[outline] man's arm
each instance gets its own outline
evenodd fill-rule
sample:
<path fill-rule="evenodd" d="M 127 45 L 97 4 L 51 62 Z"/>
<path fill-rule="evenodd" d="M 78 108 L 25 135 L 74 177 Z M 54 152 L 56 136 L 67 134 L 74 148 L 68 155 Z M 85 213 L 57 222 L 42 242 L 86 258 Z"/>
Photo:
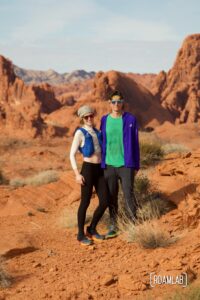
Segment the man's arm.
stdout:
<path fill-rule="evenodd" d="M 138 126 L 136 118 L 135 121 L 135 125 L 133 129 L 134 130 L 133 135 L 133 156 L 135 164 L 135 168 L 136 174 L 140 168 L 140 156 L 139 141 Z"/>

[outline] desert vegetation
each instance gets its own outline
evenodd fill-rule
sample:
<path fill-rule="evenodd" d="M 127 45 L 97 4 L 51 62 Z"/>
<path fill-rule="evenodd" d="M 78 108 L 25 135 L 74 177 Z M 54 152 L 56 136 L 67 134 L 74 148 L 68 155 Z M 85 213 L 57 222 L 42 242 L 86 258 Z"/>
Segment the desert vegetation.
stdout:
<path fill-rule="evenodd" d="M 0 171 L 0 185 L 8 184 L 9 181 L 8 180 L 5 176 L 1 170 Z"/>
<path fill-rule="evenodd" d="M 199 300 L 200 298 L 200 287 L 196 286 L 189 286 L 189 288 L 188 286 L 184 292 L 182 291 L 183 292 L 178 291 L 173 294 L 172 297 L 168 298 L 166 298 L 166 300 L 170 299 L 171 300 Z"/>
<path fill-rule="evenodd" d="M 57 181 L 59 178 L 59 174 L 57 171 L 53 170 L 45 170 L 47 171 L 43 171 L 33 176 L 25 178 L 17 178 L 10 180 L 10 186 L 15 187 L 15 188 L 18 187 L 28 185 L 38 186 L 41 185 L 46 184 Z"/>
<path fill-rule="evenodd" d="M 9 288 L 11 286 L 12 282 L 12 278 L 8 273 L 6 270 L 4 263 L 2 258 L 0 258 L 0 289 Z"/>
<path fill-rule="evenodd" d="M 137 215 L 135 219 L 130 219 L 125 212 L 123 203 L 124 203 L 122 191 L 120 191 L 120 203 L 118 223 L 119 230 L 123 233 L 123 235 L 128 242 L 136 242 L 144 248 L 150 248 L 165 247 L 170 245 L 174 243 L 179 237 L 171 237 L 163 228 L 158 225 L 158 219 L 164 214 L 175 208 L 175 205 L 169 201 L 163 198 L 161 194 L 157 191 L 152 190 L 149 180 L 147 176 L 142 175 L 135 178 L 135 194 L 138 206 Z"/>

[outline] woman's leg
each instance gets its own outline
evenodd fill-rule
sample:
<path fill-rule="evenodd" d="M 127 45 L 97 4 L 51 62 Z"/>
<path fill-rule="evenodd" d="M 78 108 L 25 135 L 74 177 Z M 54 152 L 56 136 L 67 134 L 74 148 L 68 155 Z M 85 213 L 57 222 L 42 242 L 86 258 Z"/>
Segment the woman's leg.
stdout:
<path fill-rule="evenodd" d="M 84 232 L 84 226 L 85 222 L 86 214 L 87 209 L 90 203 L 91 195 L 92 197 L 93 182 L 93 178 L 92 169 L 90 164 L 84 162 L 82 168 L 81 173 L 85 180 L 85 184 L 81 186 L 81 201 L 78 210 L 78 234 L 77 239 L 80 240 L 84 237 L 85 233 Z"/>
<path fill-rule="evenodd" d="M 97 195 L 99 199 L 99 204 L 95 211 L 93 215 L 93 218 L 91 222 L 90 227 L 91 230 L 95 230 L 97 225 L 99 221 L 103 215 L 105 211 L 108 206 L 108 191 L 104 176 L 103 171 L 100 166 L 96 166 L 96 170 L 95 174 L 96 176 L 94 184 Z"/>

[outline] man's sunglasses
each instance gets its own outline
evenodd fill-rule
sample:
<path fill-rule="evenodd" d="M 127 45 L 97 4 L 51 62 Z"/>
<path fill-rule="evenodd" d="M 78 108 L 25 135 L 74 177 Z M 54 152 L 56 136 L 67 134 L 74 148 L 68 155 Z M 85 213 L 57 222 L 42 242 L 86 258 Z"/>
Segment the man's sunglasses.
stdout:
<path fill-rule="evenodd" d="M 88 120 L 90 118 L 94 118 L 94 115 L 92 113 L 91 115 L 85 116 L 84 117 L 85 120 Z"/>
<path fill-rule="evenodd" d="M 111 103 L 114 104 L 122 104 L 123 102 L 123 100 L 111 100 Z"/>

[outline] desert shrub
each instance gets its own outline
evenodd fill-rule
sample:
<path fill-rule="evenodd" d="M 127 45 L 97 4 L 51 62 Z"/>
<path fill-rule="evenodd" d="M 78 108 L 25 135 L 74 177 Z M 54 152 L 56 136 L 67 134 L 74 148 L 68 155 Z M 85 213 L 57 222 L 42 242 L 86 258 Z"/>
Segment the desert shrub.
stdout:
<path fill-rule="evenodd" d="M 9 183 L 9 181 L 4 175 L 2 171 L 0 171 L 0 185 L 4 185 Z"/>
<path fill-rule="evenodd" d="M 31 141 L 27 141 L 22 139 L 12 138 L 0 138 L 0 151 L 5 151 L 13 149 L 29 147 L 34 143 Z"/>
<path fill-rule="evenodd" d="M 119 230 L 123 233 L 123 236 L 127 242 L 135 242 L 139 244 L 142 248 L 152 249 L 160 247 L 166 247 L 176 242 L 178 238 L 179 237 L 171 237 L 168 232 L 167 232 L 159 226 L 157 212 L 151 212 L 152 214 L 149 218 L 149 220 L 144 220 L 143 218 L 143 221 L 137 219 L 133 220 L 127 217 L 126 213 L 124 211 L 120 211 L 118 221 L 118 226 Z"/>
<path fill-rule="evenodd" d="M 18 178 L 10 180 L 10 185 L 14 187 L 18 187 L 22 186 L 29 185 L 37 186 L 50 183 L 59 180 L 59 174 L 57 171 L 51 170 L 45 170 L 47 171 L 43 171 L 33 176 L 25 178 L 24 179 Z"/>
<path fill-rule="evenodd" d="M 77 227 L 77 212 L 78 208 L 76 207 L 72 208 L 65 208 L 61 213 L 60 217 L 58 219 L 58 225 L 63 228 L 73 228 Z M 88 224 L 92 219 L 92 213 L 91 213 L 87 211 L 86 220 L 85 219 L 85 224 Z"/>
<path fill-rule="evenodd" d="M 162 194 L 158 191 L 153 188 L 152 187 L 149 180 L 147 176 L 142 175 L 140 176 L 136 176 L 134 184 L 134 190 L 137 201 L 139 208 L 137 213 L 137 217 L 144 220 L 150 219 L 156 215 L 158 217 L 170 211 L 175 208 L 177 206 L 170 201 L 164 198 Z M 121 196 L 123 199 L 123 195 L 121 192 Z"/>
<path fill-rule="evenodd" d="M 48 211 L 43 207 L 38 207 L 35 209 L 39 212 L 46 213 Z"/>
<path fill-rule="evenodd" d="M 137 227 L 135 220 L 131 220 L 127 215 L 125 212 L 124 208 L 121 206 L 119 207 L 117 224 L 119 231 L 123 234 L 123 238 L 128 242 L 132 242 L 136 241 L 136 225 Z"/>
<path fill-rule="evenodd" d="M 147 176 L 141 175 L 142 176 L 137 176 L 135 177 L 134 186 L 134 190 L 137 195 L 146 195 L 148 193 L 150 186 L 150 182 Z"/>
<path fill-rule="evenodd" d="M 136 226 L 136 235 L 135 239 L 137 243 L 138 242 L 141 247 L 149 249 L 150 248 L 166 247 L 176 242 L 177 238 L 178 237 L 172 237 L 164 230 L 160 227 L 157 221 L 145 221 L 145 222 Z"/>
<path fill-rule="evenodd" d="M 158 142 L 151 142 L 141 141 L 140 144 L 140 155 L 141 167 L 143 167 L 144 168 L 154 164 L 158 161 L 162 159 L 164 155 L 164 150 L 163 152 L 162 145 Z"/>
<path fill-rule="evenodd" d="M 191 149 L 190 149 L 184 145 L 183 144 L 167 143 L 165 144 L 164 145 L 163 143 L 162 148 L 164 152 L 164 154 L 175 153 L 182 153 L 191 151 Z"/>
<path fill-rule="evenodd" d="M 199 300 L 200 298 L 200 287 L 194 286 L 196 287 L 190 287 L 185 290 L 183 294 L 183 292 L 178 292 L 180 291 L 175 292 L 175 294 L 170 297 L 166 298 L 166 300 L 168 299 L 175 300 Z"/>
<path fill-rule="evenodd" d="M 137 215 L 138 219 L 147 220 L 154 218 L 154 216 L 158 216 L 156 217 L 158 218 L 163 215 L 176 208 L 176 205 L 172 202 L 166 199 L 158 192 L 151 192 L 148 194 L 143 198 L 142 199 L 140 198 L 139 204 L 139 208 L 137 212 Z"/>
<path fill-rule="evenodd" d="M 0 288 L 7 288 L 11 286 L 12 282 L 12 278 L 7 272 L 5 269 L 4 264 L 3 266 L 3 261 L 4 260 L 0 259 Z"/>
<path fill-rule="evenodd" d="M 157 191 L 153 191 L 149 181 L 147 177 L 141 176 L 136 179 L 135 190 L 136 198 L 138 206 L 136 218 L 132 219 L 128 215 L 125 208 L 124 203 L 124 198 L 121 187 L 119 193 L 119 203 L 118 222 L 118 226 L 119 230 L 123 233 L 123 237 L 129 242 L 133 242 L 134 241 L 140 244 L 144 248 L 150 248 L 165 247 L 175 242 L 177 239 L 173 238 L 158 225 L 158 220 L 162 214 L 164 214 L 176 207 L 173 203 L 165 199 L 161 198 L 161 194 Z"/>
<path fill-rule="evenodd" d="M 102 217 L 103 218 L 101 218 L 99 223 L 106 226 L 107 228 L 110 224 L 110 217 L 108 209 L 107 208 Z"/>

